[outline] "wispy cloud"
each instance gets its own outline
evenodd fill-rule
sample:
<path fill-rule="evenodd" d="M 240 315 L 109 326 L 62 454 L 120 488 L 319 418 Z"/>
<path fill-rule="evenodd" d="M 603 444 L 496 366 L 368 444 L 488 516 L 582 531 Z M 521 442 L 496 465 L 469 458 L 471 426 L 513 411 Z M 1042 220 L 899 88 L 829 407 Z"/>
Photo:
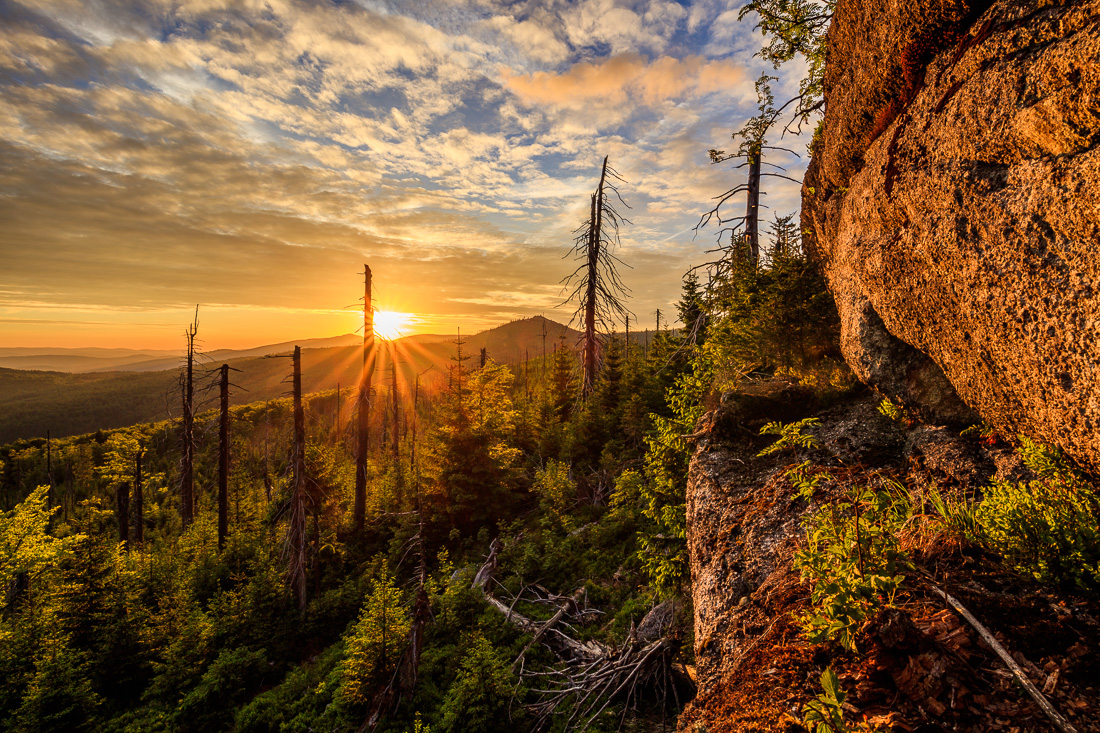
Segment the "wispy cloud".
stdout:
<path fill-rule="evenodd" d="M 624 231 L 624 256 L 632 263 L 636 313 L 666 308 L 679 294 L 678 274 L 699 260 L 712 239 L 684 236 L 714 194 L 729 187 L 737 172 L 707 165 L 706 149 L 718 146 L 754 111 L 752 81 L 761 69 L 751 55 L 752 27 L 736 23 L 733 3 L 710 0 L 690 4 L 644 0 L 311 3 L 304 0 L 150 2 L 38 0 L 0 7 L 0 300 L 6 317 L 36 322 L 40 338 L 61 341 L 70 318 L 51 321 L 52 307 L 182 311 L 194 302 L 217 303 L 270 319 L 282 308 L 316 311 L 309 327 L 335 333 L 348 325 L 343 315 L 324 325 L 324 312 L 337 311 L 358 296 L 355 272 L 368 260 L 400 310 L 425 314 L 425 322 L 530 315 L 553 307 L 547 293 L 570 268 L 563 260 L 603 154 L 622 172 L 633 225 Z M 0 343 L 26 342 L 28 331 L 0 325 Z M 792 209 L 796 186 L 776 187 L 773 203 Z M 216 337 L 238 342 L 228 324 Z M 239 329 L 246 317 L 224 320 Z"/>

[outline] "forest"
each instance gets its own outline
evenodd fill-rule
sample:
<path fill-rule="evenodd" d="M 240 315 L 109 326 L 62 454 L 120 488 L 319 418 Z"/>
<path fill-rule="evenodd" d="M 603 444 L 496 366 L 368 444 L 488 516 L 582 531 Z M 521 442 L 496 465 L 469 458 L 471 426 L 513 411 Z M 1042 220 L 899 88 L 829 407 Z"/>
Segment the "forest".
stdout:
<path fill-rule="evenodd" d="M 232 407 L 224 435 L 218 409 L 175 420 L 52 440 L 25 440 L 3 447 L 1 564 L 5 596 L 2 652 L 4 730 L 427 730 L 448 731 L 617 729 L 625 719 L 641 729 L 668 729 L 692 692 L 692 641 L 683 509 L 689 443 L 683 439 L 709 402 L 748 368 L 797 376 L 827 391 L 851 387 L 835 348 L 837 322 L 822 279 L 800 248 L 789 244 L 705 287 L 689 273 L 676 314 L 684 327 L 641 334 L 609 332 L 587 344 L 560 339 L 546 356 L 503 365 L 455 340 L 446 378 L 432 387 L 378 377 L 367 408 L 364 506 L 356 507 L 358 418 L 346 393 L 342 410 L 333 390 Z M 192 511 L 184 506 L 185 432 L 191 430 Z M 282 358 L 291 387 L 292 360 Z"/>
<path fill-rule="evenodd" d="M 561 291 L 576 327 L 537 352 L 476 347 L 459 331 L 435 361 L 400 353 L 373 332 L 372 280 L 387 274 L 364 267 L 363 344 L 344 348 L 340 389 L 328 388 L 299 348 L 262 359 L 263 383 L 283 396 L 252 400 L 240 386 L 254 376 L 200 358 L 198 315 L 186 330 L 187 355 L 170 393 L 174 418 L 61 437 L 21 438 L 0 449 L 0 731 L 384 731 L 396 733 L 527 731 L 779 731 L 805 733 L 1099 730 L 1100 488 L 1086 467 L 1024 432 L 1007 435 L 962 404 L 969 424 L 940 420 L 927 404 L 889 393 L 894 382 L 961 404 L 938 365 L 869 387 L 867 376 L 899 353 L 920 368 L 929 357 L 888 332 L 875 308 L 843 313 L 846 332 L 865 326 L 894 352 L 841 353 L 841 273 L 812 228 L 793 213 L 760 220 L 769 181 L 787 176 L 769 160 L 780 131 L 816 123 L 825 104 L 827 32 L 835 3 L 753 0 L 740 13 L 755 12 L 768 63 L 808 62 L 797 96 L 777 109 L 768 74 L 756 83 L 759 111 L 711 161 L 742 172 L 699 221 L 718 246 L 682 276 L 674 313 L 635 315 L 620 270 L 628 186 L 605 157 L 568 255 L 577 264 Z M 926 64 L 953 43 L 953 64 L 993 32 L 961 33 L 984 6 L 912 40 L 898 62 L 904 73 L 868 125 L 867 147 L 894 124 L 883 173 L 892 187 L 899 175 L 893 155 Z M 803 193 L 834 213 L 848 187 Z M 820 124 L 809 147 L 812 158 L 831 151 Z M 932 106 L 942 112 L 962 81 Z M 118 400 L 115 384 L 95 399 Z"/>

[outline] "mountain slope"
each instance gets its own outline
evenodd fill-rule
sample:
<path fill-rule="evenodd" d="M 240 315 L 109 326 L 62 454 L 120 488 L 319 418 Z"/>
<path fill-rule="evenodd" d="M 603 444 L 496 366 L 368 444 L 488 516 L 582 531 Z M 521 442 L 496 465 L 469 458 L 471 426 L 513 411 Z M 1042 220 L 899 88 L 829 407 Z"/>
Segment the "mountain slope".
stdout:
<path fill-rule="evenodd" d="M 161 360 L 166 366 L 158 371 L 120 370 L 72 374 L 55 371 L 29 371 L 0 368 L 0 445 L 22 438 L 45 436 L 47 430 L 59 437 L 165 419 L 179 415 L 178 373 L 179 356 Z M 275 352 L 289 353 L 295 344 L 287 342 L 244 352 L 223 349 L 204 356 L 196 383 L 200 410 L 214 405 L 213 372 L 223 362 L 234 367 L 232 404 L 244 404 L 289 395 L 290 359 L 272 356 Z M 374 388 L 389 389 L 391 360 L 396 356 L 398 388 L 405 393 L 419 374 L 424 385 L 442 384 L 456 348 L 454 336 L 421 336 L 380 343 L 375 367 Z M 463 336 L 463 350 L 470 358 L 466 367 L 476 365 L 480 350 L 485 347 L 488 356 L 501 363 L 519 363 L 527 353 L 532 359 L 542 354 L 543 330 L 548 353 L 564 335 L 567 347 L 576 344 L 580 333 L 542 317 L 508 323 L 468 337 Z M 358 345 L 341 345 L 324 348 L 303 348 L 303 389 L 306 393 L 341 388 L 352 398 L 360 377 L 361 353 Z M 361 337 L 350 335 L 330 339 L 303 340 L 300 345 L 337 340 L 357 344 Z"/>

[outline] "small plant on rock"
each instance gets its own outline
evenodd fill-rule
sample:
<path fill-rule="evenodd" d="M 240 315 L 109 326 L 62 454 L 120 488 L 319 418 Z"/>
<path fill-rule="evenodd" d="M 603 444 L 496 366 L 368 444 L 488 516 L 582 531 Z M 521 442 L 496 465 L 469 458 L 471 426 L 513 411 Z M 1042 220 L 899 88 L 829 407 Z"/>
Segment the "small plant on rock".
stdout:
<path fill-rule="evenodd" d="M 841 688 L 836 673 L 830 668 L 826 668 L 821 677 L 823 692 L 803 707 L 804 726 L 813 733 L 874 733 L 879 729 L 866 723 L 848 724 L 844 721 L 843 706 L 848 694 Z"/>
<path fill-rule="evenodd" d="M 1061 453 L 1021 436 L 1020 454 L 1024 464 L 1041 477 L 1036 481 L 1015 483 L 1004 481 L 995 482 L 984 491 L 984 499 L 976 515 L 986 543 L 1002 555 L 1011 566 L 1042 581 L 1094 593 L 1100 590 L 1100 491 L 1067 464 Z"/>
<path fill-rule="evenodd" d="M 785 449 L 811 449 L 820 446 L 817 440 L 813 435 L 802 432 L 808 428 L 817 426 L 820 422 L 819 418 L 807 418 L 787 425 L 780 422 L 770 422 L 760 429 L 760 435 L 779 435 L 778 440 L 758 453 L 758 457 L 769 455 Z"/>
<path fill-rule="evenodd" d="M 812 583 L 811 599 L 814 607 L 801 619 L 804 633 L 811 641 L 817 643 L 834 640 L 850 650 L 855 650 L 854 636 L 860 625 L 880 607 L 891 604 L 905 576 L 901 573 L 908 565 L 908 559 L 898 544 L 898 531 L 907 519 L 908 503 L 900 494 L 860 487 L 852 490 L 847 500 L 821 509 L 809 519 L 807 548 L 795 554 L 794 566 L 801 574 L 803 580 Z"/>

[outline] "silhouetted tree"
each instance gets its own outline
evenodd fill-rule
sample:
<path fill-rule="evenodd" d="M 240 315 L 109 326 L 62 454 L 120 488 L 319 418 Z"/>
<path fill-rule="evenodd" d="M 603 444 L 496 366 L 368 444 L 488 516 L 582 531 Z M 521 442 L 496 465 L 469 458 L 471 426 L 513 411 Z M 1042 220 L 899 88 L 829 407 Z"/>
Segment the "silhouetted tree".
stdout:
<path fill-rule="evenodd" d="M 605 156 L 597 188 L 591 196 L 590 216 L 575 232 L 574 245 L 571 252 L 581 263 L 574 272 L 565 279 L 565 289 L 576 283 L 565 302 L 576 301 L 577 307 L 573 317 L 582 321 L 584 332 L 582 354 L 582 396 L 587 397 L 594 386 L 598 367 L 598 352 L 601 345 L 601 331 L 606 331 L 611 323 L 625 317 L 629 312 L 622 301 L 629 291 L 622 282 L 617 270 L 617 264 L 625 264 L 614 254 L 614 250 L 620 243 L 620 224 L 629 222 L 615 211 L 609 192 L 624 206 L 629 207 L 622 199 L 614 182 L 623 180 L 609 165 Z"/>
<path fill-rule="evenodd" d="M 356 471 L 354 495 L 353 520 L 354 529 L 357 535 L 361 535 L 365 525 L 367 466 L 369 450 L 369 433 L 372 381 L 374 365 L 374 337 L 372 299 L 372 274 L 368 265 L 364 264 L 364 304 L 363 308 L 364 330 L 362 349 L 362 369 L 357 402 L 357 434 Z"/>

